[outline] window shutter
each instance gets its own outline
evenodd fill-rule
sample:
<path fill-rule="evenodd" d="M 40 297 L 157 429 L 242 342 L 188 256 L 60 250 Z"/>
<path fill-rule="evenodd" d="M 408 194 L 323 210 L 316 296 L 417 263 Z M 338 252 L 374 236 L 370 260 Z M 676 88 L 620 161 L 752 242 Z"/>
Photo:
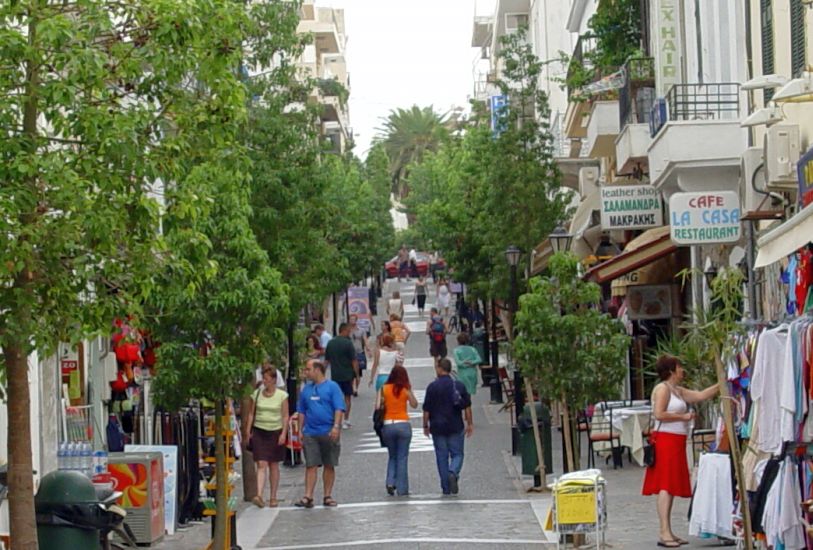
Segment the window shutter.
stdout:
<path fill-rule="evenodd" d="M 773 0 L 760 0 L 761 24 L 762 65 L 762 74 L 766 75 L 775 73 L 774 57 L 773 14 Z M 769 89 L 763 90 L 765 104 L 773 97 L 773 90 Z"/>
<path fill-rule="evenodd" d="M 790 0 L 790 26 L 791 30 L 790 34 L 791 46 L 791 72 L 793 77 L 799 77 L 805 67 L 805 42 L 804 7 L 801 0 Z"/>

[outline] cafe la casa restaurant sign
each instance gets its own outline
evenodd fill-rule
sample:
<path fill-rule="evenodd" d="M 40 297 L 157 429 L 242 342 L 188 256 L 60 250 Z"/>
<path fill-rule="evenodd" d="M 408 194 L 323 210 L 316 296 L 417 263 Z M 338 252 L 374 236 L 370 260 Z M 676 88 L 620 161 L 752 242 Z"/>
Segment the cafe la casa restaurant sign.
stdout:
<path fill-rule="evenodd" d="M 671 234 L 672 241 L 678 245 L 696 245 L 739 242 L 742 233 L 740 201 L 737 193 L 732 191 L 714 191 L 712 192 L 676 193 L 671 196 L 669 202 Z"/>

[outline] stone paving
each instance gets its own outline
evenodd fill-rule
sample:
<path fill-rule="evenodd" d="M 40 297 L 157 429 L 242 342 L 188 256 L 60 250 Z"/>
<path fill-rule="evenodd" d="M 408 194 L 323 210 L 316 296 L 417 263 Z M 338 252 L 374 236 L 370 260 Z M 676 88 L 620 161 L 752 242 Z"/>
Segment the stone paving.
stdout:
<path fill-rule="evenodd" d="M 319 506 L 322 498 L 321 481 L 315 493 L 316 507 L 310 510 L 297 509 L 292 504 L 302 495 L 304 468 L 282 468 L 279 509 L 260 509 L 242 502 L 238 516 L 238 540 L 243 550 L 318 548 L 411 548 L 420 549 L 539 548 L 555 546 L 555 536 L 541 529 L 552 501 L 549 493 L 527 493 L 533 479 L 521 476 L 520 459 L 510 455 L 509 414 L 499 411 L 500 405 L 490 405 L 488 388 L 479 388 L 473 402 L 475 433 L 466 443 L 466 454 L 458 497 L 441 497 L 431 442 L 422 435 L 419 410 L 411 414 L 414 432 L 410 456 L 410 497 L 388 497 L 384 485 L 387 454 L 377 443 L 371 421 L 374 393 L 367 385 L 369 370 L 352 410 L 353 427 L 342 433 L 342 454 L 333 495 L 340 505 L 332 510 Z M 605 541 L 615 550 L 653 548 L 658 538 L 654 497 L 641 497 L 640 491 L 643 469 L 626 461 L 621 469 L 604 468 L 607 485 L 609 524 Z M 413 333 L 407 347 L 407 368 L 419 399 L 434 375 L 423 323 L 413 306 L 407 305 L 405 317 Z M 208 522 L 182 531 L 158 544 L 159 549 L 188 550 L 204 548 L 211 530 Z M 676 499 L 673 515 L 674 531 L 686 539 L 688 499 Z M 554 473 L 562 473 L 561 435 L 555 430 L 553 436 Z M 389 282 L 388 293 L 400 288 L 405 304 L 410 304 L 415 284 Z M 715 546 L 715 541 L 691 540 L 690 547 Z M 434 286 L 430 284 L 427 313 L 434 299 Z M 448 341 L 450 351 L 456 345 L 452 336 Z"/>

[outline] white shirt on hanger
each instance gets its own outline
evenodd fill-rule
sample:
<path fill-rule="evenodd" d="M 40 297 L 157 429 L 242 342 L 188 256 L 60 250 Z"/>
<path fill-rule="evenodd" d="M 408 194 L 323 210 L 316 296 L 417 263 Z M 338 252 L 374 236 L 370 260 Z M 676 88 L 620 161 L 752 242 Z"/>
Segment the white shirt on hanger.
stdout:
<path fill-rule="evenodd" d="M 759 404 L 755 414 L 754 423 L 758 426 L 757 435 L 758 440 L 751 442 L 760 450 L 771 453 L 781 453 L 783 438 L 781 427 L 782 410 L 781 401 L 783 382 L 781 374 L 783 366 L 788 337 L 787 333 L 782 333 L 775 329 L 765 331 L 760 335 L 756 354 L 754 371 L 751 383 L 751 394 L 753 401 Z"/>

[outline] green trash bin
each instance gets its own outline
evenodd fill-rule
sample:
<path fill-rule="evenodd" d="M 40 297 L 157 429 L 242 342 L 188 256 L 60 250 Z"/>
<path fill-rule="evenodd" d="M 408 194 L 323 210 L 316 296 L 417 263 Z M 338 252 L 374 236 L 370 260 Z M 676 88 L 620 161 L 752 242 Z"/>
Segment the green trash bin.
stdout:
<path fill-rule="evenodd" d="M 530 412 L 530 405 L 526 404 L 519 420 L 520 448 L 523 475 L 533 475 L 537 474 L 538 459 L 536 449 L 532 419 Z M 546 474 L 551 474 L 553 469 L 552 450 L 551 417 L 549 409 L 543 403 L 535 402 L 536 412 L 543 450 L 545 470 Z"/>
<path fill-rule="evenodd" d="M 88 477 L 77 471 L 60 471 L 52 472 L 44 476 L 35 498 L 39 550 L 100 550 L 99 518 L 101 510 L 94 486 Z"/>

